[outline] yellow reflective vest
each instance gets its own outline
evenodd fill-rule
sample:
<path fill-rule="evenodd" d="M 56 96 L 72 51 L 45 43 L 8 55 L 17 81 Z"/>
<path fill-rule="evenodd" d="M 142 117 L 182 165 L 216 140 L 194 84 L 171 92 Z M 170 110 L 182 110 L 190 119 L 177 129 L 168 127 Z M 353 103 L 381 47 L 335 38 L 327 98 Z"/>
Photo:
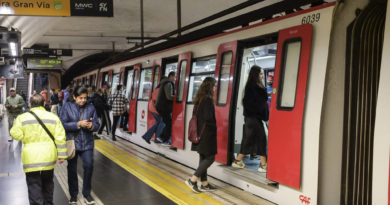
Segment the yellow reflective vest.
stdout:
<path fill-rule="evenodd" d="M 47 133 L 32 114 L 27 112 L 18 116 L 15 121 L 10 133 L 13 138 L 18 141 L 23 140 L 24 146 L 22 150 L 22 160 L 24 172 L 31 172 L 54 169 L 57 159 L 67 159 L 67 152 L 65 131 L 59 118 L 55 115 L 47 111 L 42 107 L 36 107 L 31 109 L 41 120 L 54 137 L 55 139 L 55 144 Z"/>

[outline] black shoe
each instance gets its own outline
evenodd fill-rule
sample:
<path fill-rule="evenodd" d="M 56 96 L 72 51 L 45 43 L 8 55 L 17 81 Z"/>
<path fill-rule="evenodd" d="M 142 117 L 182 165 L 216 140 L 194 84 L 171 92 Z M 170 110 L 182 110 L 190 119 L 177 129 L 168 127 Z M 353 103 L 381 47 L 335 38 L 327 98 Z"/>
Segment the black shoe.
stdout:
<path fill-rule="evenodd" d="M 150 140 L 148 140 L 143 136 L 141 137 L 149 144 L 151 144 Z"/>
<path fill-rule="evenodd" d="M 112 141 L 117 141 L 116 137 L 112 137 Z"/>
<path fill-rule="evenodd" d="M 94 199 L 90 196 L 85 196 L 87 197 L 84 196 L 85 203 L 88 204 L 95 204 L 95 203 Z"/>
<path fill-rule="evenodd" d="M 127 132 L 128 130 L 129 129 L 124 129 L 122 130 Z"/>
<path fill-rule="evenodd" d="M 98 137 L 95 133 L 94 136 L 95 141 L 96 140 L 100 140 L 102 138 Z"/>
<path fill-rule="evenodd" d="M 217 188 L 212 186 L 208 183 L 206 186 L 202 186 L 202 184 L 200 190 L 203 191 L 216 191 L 217 189 Z"/>
<path fill-rule="evenodd" d="M 193 182 L 189 179 L 185 181 L 186 185 L 191 188 L 193 192 L 197 194 L 202 192 L 198 189 L 197 182 Z"/>
<path fill-rule="evenodd" d="M 71 196 L 71 199 L 69 200 L 69 204 L 77 204 L 77 196 Z"/>

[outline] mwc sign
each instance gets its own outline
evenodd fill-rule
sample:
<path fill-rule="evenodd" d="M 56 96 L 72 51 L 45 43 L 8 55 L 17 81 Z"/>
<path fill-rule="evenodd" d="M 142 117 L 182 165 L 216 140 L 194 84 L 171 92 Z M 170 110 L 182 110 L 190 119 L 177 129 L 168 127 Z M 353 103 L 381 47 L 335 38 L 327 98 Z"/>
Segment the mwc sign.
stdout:
<path fill-rule="evenodd" d="M 142 118 L 143 120 L 145 116 L 145 110 L 142 110 L 142 116 L 141 114 Z"/>

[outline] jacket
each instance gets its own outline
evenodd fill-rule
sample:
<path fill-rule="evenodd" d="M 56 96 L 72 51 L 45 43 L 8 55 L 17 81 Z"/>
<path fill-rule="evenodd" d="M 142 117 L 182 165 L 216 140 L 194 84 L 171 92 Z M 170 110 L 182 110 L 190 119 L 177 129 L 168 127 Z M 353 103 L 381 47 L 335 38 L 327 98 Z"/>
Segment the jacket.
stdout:
<path fill-rule="evenodd" d="M 92 103 L 94 106 L 96 111 L 99 118 L 102 116 L 104 110 L 107 110 L 108 112 L 109 108 L 108 105 L 102 100 L 102 96 L 96 93 L 93 93 L 90 98 L 90 99 L 87 100 L 87 103 Z"/>
<path fill-rule="evenodd" d="M 51 104 L 54 105 L 58 105 L 59 103 L 58 94 L 54 93 L 53 94 L 51 97 Z"/>
<path fill-rule="evenodd" d="M 69 91 L 65 89 L 61 91 L 65 94 L 62 95 L 64 96 L 63 99 L 63 104 L 65 104 L 67 97 L 68 99 Z"/>
<path fill-rule="evenodd" d="M 123 114 L 126 110 L 125 109 L 125 105 L 129 103 L 125 96 L 123 95 L 121 91 L 116 91 L 114 94 L 109 97 L 109 99 L 108 104 L 112 106 L 112 110 L 113 116 L 119 116 Z"/>
<path fill-rule="evenodd" d="M 67 140 L 72 140 L 75 136 L 75 145 L 77 151 L 83 151 L 87 150 L 94 149 L 94 139 L 93 132 L 96 132 L 99 128 L 100 124 L 95 110 L 94 105 L 86 103 L 84 106 L 80 106 L 80 105 L 73 101 L 67 101 L 63 106 L 60 116 L 61 121 L 64 127 L 66 132 L 66 136 Z M 92 117 L 92 122 L 93 124 L 92 129 L 84 128 L 80 127 L 80 129 L 77 124 L 80 119 L 83 108 L 84 110 L 84 114 L 81 120 L 88 120 Z"/>
<path fill-rule="evenodd" d="M 245 117 L 254 118 L 256 118 L 263 121 L 268 121 L 269 119 L 269 111 L 267 102 L 268 100 L 267 90 L 254 83 L 248 83 L 245 88 L 245 92 L 243 100 L 244 114 Z"/>
<path fill-rule="evenodd" d="M 25 101 L 23 99 L 20 95 L 16 94 L 15 97 L 10 96 L 6 98 L 5 106 L 9 113 L 22 113 L 22 109 L 25 105 Z M 17 108 L 10 108 L 9 105 L 17 105 Z"/>
<path fill-rule="evenodd" d="M 152 112 L 158 114 L 157 110 L 155 108 L 155 103 L 157 99 L 160 87 L 161 84 L 159 84 L 153 92 L 152 95 L 152 99 L 149 103 L 148 107 L 150 112 Z"/>
<path fill-rule="evenodd" d="M 156 110 L 160 113 L 164 112 L 168 112 L 171 113 L 173 109 L 174 88 L 175 87 L 173 82 L 167 78 L 163 80 L 162 80 L 160 84 L 160 88 L 162 89 L 159 89 L 158 96 L 155 105 Z"/>
<path fill-rule="evenodd" d="M 42 90 L 40 94 L 43 96 L 45 103 L 49 105 L 50 107 L 50 104 L 47 98 L 47 92 L 43 91 Z"/>
<path fill-rule="evenodd" d="M 30 110 L 35 113 L 43 122 L 55 139 L 55 143 L 32 114 L 27 112 L 18 116 L 15 121 L 10 133 L 13 138 L 18 141 L 23 140 L 24 146 L 22 150 L 22 160 L 24 172 L 31 172 L 47 170 L 51 170 L 55 167 L 57 159 L 67 159 L 67 151 L 65 133 L 64 127 L 63 127 L 59 118 L 55 115 L 47 111 L 42 107 L 35 107 Z"/>
<path fill-rule="evenodd" d="M 211 155 L 217 155 L 217 128 L 216 121 L 214 104 L 212 98 L 208 97 L 205 97 L 200 104 L 198 113 L 197 118 L 197 134 L 201 137 L 200 141 L 196 144 L 192 143 L 191 150 L 196 151 L 200 154 Z M 194 113 L 198 108 L 198 104 L 194 104 Z M 203 134 L 202 132 L 203 126 L 204 127 Z"/>

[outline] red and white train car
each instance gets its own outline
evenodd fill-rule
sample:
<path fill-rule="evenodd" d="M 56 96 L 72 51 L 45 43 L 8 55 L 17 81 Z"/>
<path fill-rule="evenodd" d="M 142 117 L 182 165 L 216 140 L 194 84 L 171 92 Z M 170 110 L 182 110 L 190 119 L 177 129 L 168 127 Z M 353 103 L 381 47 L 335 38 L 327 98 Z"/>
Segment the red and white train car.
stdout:
<path fill-rule="evenodd" d="M 387 119 L 390 114 L 388 106 L 390 72 L 388 58 L 382 57 L 389 53 L 389 46 L 385 46 L 382 55 L 382 46 L 389 44 L 389 21 L 385 23 L 387 8 L 386 2 L 360 0 L 325 4 L 207 38 L 112 65 L 75 77 L 75 84 L 102 87 L 103 83 L 111 84 L 113 92 L 118 83 L 126 85 L 126 94 L 129 98 L 129 130 L 132 134 L 118 130 L 116 135 L 192 168 L 198 167 L 198 154 L 191 151 L 191 144 L 187 139 L 187 131 L 193 108 L 192 99 L 203 79 L 212 75 L 217 81 L 215 110 L 217 118 L 218 152 L 215 162 L 207 174 L 278 204 L 387 204 L 389 200 L 389 141 Z M 266 175 L 250 169 L 237 171 L 229 166 L 238 153 L 243 133 L 243 108 L 240 102 L 249 69 L 254 63 L 263 68 L 265 74 L 274 76 L 268 135 L 268 169 Z M 155 122 L 148 110 L 151 95 L 162 75 L 167 75 L 171 70 L 177 73 L 173 111 L 172 146 L 178 149 L 168 149 L 153 143 L 149 145 L 141 137 Z"/>

